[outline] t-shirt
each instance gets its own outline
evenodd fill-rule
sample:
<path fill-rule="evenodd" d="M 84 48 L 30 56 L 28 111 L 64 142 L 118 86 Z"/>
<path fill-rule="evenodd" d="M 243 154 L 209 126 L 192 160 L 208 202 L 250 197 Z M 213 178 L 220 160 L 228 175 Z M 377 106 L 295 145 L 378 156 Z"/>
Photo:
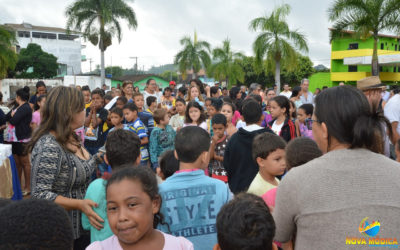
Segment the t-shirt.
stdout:
<path fill-rule="evenodd" d="M 36 94 L 32 96 L 31 96 L 29 100 L 30 105 L 31 104 L 34 104 L 35 105 L 37 101 L 37 95 Z"/>
<path fill-rule="evenodd" d="M 151 160 L 153 167 L 158 167 L 158 159 L 162 154 L 164 152 L 168 150 L 174 150 L 174 145 L 176 133 L 170 125 L 166 125 L 164 129 L 158 127 L 154 128 L 151 134 L 149 147 Z"/>
<path fill-rule="evenodd" d="M 197 126 L 204 129 L 204 130 L 208 132 L 208 127 L 206 122 L 205 121 L 203 122 L 202 123 Z M 195 126 L 197 125 L 185 123 L 183 126 L 184 127 L 191 126 Z"/>
<path fill-rule="evenodd" d="M 212 160 L 210 163 L 211 163 L 212 169 L 212 177 L 223 181 L 226 183 L 228 181 L 227 174 L 227 173 L 223 165 L 223 161 Z M 214 154 L 218 156 L 224 156 L 225 149 L 228 142 L 228 137 L 224 136 L 221 140 L 216 143 Z"/>
<path fill-rule="evenodd" d="M 154 119 L 152 114 L 147 111 L 141 111 L 143 112 L 138 112 L 138 116 L 144 125 L 147 131 L 148 136 L 150 136 L 151 132 L 153 129 L 155 124 Z"/>
<path fill-rule="evenodd" d="M 292 94 L 292 92 L 290 91 L 287 92 L 283 91 L 279 94 L 286 97 L 287 97 L 289 100 Z"/>
<path fill-rule="evenodd" d="M 277 187 L 276 187 L 269 190 L 264 194 L 263 193 L 262 198 L 266 204 L 270 207 L 274 208 L 275 206 L 276 195 L 277 191 Z"/>
<path fill-rule="evenodd" d="M 97 109 L 96 116 L 101 119 L 101 121 L 96 128 L 90 127 L 92 126 L 86 127 L 85 128 L 85 146 L 88 147 L 100 147 L 104 145 L 105 141 L 105 139 L 103 135 L 103 125 L 107 119 L 108 115 L 108 111 L 103 108 Z M 90 107 L 86 109 L 86 118 L 90 113 Z"/>
<path fill-rule="evenodd" d="M 397 130 L 397 134 L 398 132 L 400 135 L 400 94 L 396 94 L 391 98 L 389 100 L 386 104 L 384 108 L 384 114 L 386 117 L 390 122 L 390 123 L 397 122 L 398 122 Z"/>
<path fill-rule="evenodd" d="M 150 107 L 147 106 L 147 102 L 146 101 L 149 96 L 153 96 L 157 98 L 157 104 L 161 103 L 161 97 L 162 93 L 160 91 L 159 93 L 155 92 L 153 94 L 149 93 L 146 91 L 144 91 L 143 94 L 145 107 L 146 109 Z"/>
<path fill-rule="evenodd" d="M 163 250 L 193 250 L 193 244 L 188 240 L 183 237 L 175 237 L 171 235 L 161 232 L 163 235 L 165 240 Z M 109 249 L 118 250 L 123 250 L 121 246 L 117 237 L 117 236 L 113 235 L 107 239 L 102 241 L 98 241 L 94 242 L 87 247 L 86 250 L 111 250 Z"/>
<path fill-rule="evenodd" d="M 124 127 L 125 131 L 126 130 L 132 131 L 137 134 L 140 139 L 142 139 L 146 137 L 148 137 L 147 132 L 144 125 L 140 119 L 141 118 L 137 118 L 134 122 L 126 124 Z M 141 157 L 141 161 L 142 163 L 146 163 L 149 158 L 149 152 L 148 154 L 147 144 L 145 145 L 141 145 L 140 147 Z"/>
<path fill-rule="evenodd" d="M 31 123 L 33 123 L 37 125 L 40 125 L 41 119 L 40 111 L 38 110 L 39 111 L 35 111 L 32 115 L 32 119 Z"/>
<path fill-rule="evenodd" d="M 246 192 L 254 194 L 258 196 L 261 196 L 271 189 L 276 187 L 276 186 L 268 182 L 263 179 L 260 173 L 257 173 L 257 174 L 254 179 L 250 185 L 248 191 Z M 279 184 L 279 181 L 276 177 L 275 179 Z"/>
<path fill-rule="evenodd" d="M 275 121 L 272 126 L 272 128 L 271 128 L 273 132 L 277 135 L 280 135 L 281 130 L 284 124 L 284 122 L 280 123 L 282 124 L 277 125 L 277 121 Z"/>

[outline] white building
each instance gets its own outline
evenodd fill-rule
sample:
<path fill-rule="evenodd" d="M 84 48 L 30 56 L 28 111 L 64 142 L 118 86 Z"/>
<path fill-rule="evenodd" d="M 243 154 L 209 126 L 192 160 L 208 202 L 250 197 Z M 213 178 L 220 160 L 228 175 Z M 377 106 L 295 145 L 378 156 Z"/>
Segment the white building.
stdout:
<path fill-rule="evenodd" d="M 66 30 L 61 28 L 35 26 L 28 23 L 16 24 L 11 24 L 7 23 L 3 25 L 11 28 L 16 31 L 17 45 L 17 53 L 22 48 L 26 48 L 30 42 L 40 45 L 43 51 L 52 54 L 58 58 L 57 62 L 60 64 L 59 75 L 63 75 L 68 74 L 72 75 L 81 73 L 81 62 L 82 58 L 81 51 L 82 48 L 80 35 L 76 33 L 66 34 Z"/>
<path fill-rule="evenodd" d="M 101 80 L 101 76 L 91 75 L 65 75 L 64 78 L 63 85 L 66 86 L 74 86 L 78 85 L 82 87 L 83 86 L 87 85 L 92 90 L 96 89 L 97 88 L 102 88 Z M 111 89 L 111 79 L 107 78 L 105 78 L 105 83 L 107 87 L 107 89 Z"/>

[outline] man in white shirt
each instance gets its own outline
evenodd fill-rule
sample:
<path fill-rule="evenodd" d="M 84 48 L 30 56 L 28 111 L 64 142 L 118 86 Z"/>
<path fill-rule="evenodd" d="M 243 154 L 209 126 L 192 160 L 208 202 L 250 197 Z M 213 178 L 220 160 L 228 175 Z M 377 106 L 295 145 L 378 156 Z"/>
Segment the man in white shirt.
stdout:
<path fill-rule="evenodd" d="M 391 98 L 389 99 L 384 108 L 384 114 L 389 121 L 390 121 L 392 128 L 393 135 L 392 144 L 395 145 L 396 143 L 400 138 L 400 94 L 396 94 Z"/>
<path fill-rule="evenodd" d="M 146 88 L 144 92 L 143 93 L 145 107 L 146 109 L 148 108 L 146 103 L 147 97 L 152 96 L 156 97 L 157 99 L 157 103 L 158 105 L 161 101 L 161 97 L 160 93 L 162 94 L 162 92 L 156 93 L 157 86 L 156 81 L 153 79 L 149 79 L 146 83 Z"/>
<path fill-rule="evenodd" d="M 283 88 L 284 90 L 279 94 L 282 95 L 288 98 L 289 100 L 292 94 L 292 91 L 291 93 L 289 85 L 288 83 L 284 83 Z"/>
<path fill-rule="evenodd" d="M 309 80 L 305 78 L 306 79 L 303 79 L 300 86 L 302 90 L 301 93 L 300 99 L 303 104 L 314 104 L 314 98 L 312 92 L 309 91 Z"/>

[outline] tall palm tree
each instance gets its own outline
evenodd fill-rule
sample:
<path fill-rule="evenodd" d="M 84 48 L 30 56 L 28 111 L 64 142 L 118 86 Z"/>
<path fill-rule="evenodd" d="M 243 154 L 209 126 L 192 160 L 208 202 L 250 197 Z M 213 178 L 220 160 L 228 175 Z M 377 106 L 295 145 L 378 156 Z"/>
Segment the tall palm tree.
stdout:
<path fill-rule="evenodd" d="M 210 65 L 211 61 L 210 54 L 210 46 L 208 42 L 197 39 L 197 34 L 195 31 L 193 40 L 188 36 L 183 37 L 180 41 L 180 44 L 184 47 L 175 57 L 174 63 L 178 65 L 179 70 L 184 78 L 186 74 L 186 70 L 193 70 L 192 79 L 196 78 L 196 74 L 202 67 L 206 68 Z"/>
<path fill-rule="evenodd" d="M 0 25 L 0 79 L 6 77 L 8 68 L 9 69 L 14 69 L 16 65 L 17 61 L 17 56 L 12 47 L 16 43 L 15 32 L 9 30 L 5 27 L 2 25 Z"/>
<path fill-rule="evenodd" d="M 77 0 L 69 6 L 68 6 L 65 13 L 68 18 L 67 23 L 67 31 L 72 29 L 82 31 L 84 38 L 89 40 L 94 45 L 98 45 L 101 52 L 101 80 L 103 85 L 105 82 L 104 52 L 112 43 L 112 37 L 116 35 L 120 43 L 121 39 L 121 27 L 120 20 L 127 20 L 129 28 L 136 29 L 137 25 L 136 15 L 133 9 L 123 0 Z"/>
<path fill-rule="evenodd" d="M 231 49 L 230 40 L 226 38 L 223 42 L 222 47 L 218 47 L 213 50 L 213 60 L 217 61 L 210 66 L 208 70 L 210 75 L 219 80 L 225 80 L 228 86 L 229 86 L 238 82 L 244 82 L 245 73 L 243 69 L 239 63 L 239 60 L 243 59 L 244 55 L 239 52 L 233 52 Z"/>
<path fill-rule="evenodd" d="M 297 49 L 303 52 L 308 52 L 308 48 L 305 36 L 297 30 L 290 30 L 288 25 L 286 19 L 290 12 L 290 5 L 285 4 L 272 11 L 271 15 L 256 18 L 251 21 L 249 27 L 253 31 L 260 31 L 260 32 L 253 44 L 253 48 L 255 55 L 255 63 L 257 67 L 261 67 L 263 64 L 263 59 L 266 58 L 268 63 L 272 62 L 275 66 L 275 82 L 277 86 L 280 92 L 280 77 L 281 61 L 285 60 L 286 64 L 291 65 L 295 65 L 297 57 L 296 49 Z"/>
<path fill-rule="evenodd" d="M 379 70 L 377 49 L 379 38 L 378 33 L 384 30 L 387 31 L 393 31 L 400 34 L 400 0 L 335 0 L 328 10 L 329 19 L 334 22 L 333 29 L 331 32 L 331 39 L 341 35 L 342 31 L 347 29 L 351 29 L 355 31 L 355 36 L 360 39 L 366 39 L 372 36 L 374 40 L 373 54 L 371 63 L 372 71 L 372 75 L 379 76 Z"/>

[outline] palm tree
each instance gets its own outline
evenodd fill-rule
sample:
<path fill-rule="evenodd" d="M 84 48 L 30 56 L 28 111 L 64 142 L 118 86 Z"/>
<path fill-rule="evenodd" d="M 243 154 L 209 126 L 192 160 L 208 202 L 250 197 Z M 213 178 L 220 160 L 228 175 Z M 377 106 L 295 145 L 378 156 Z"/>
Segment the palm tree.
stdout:
<path fill-rule="evenodd" d="M 186 74 L 186 70 L 193 70 L 192 79 L 196 78 L 196 74 L 202 67 L 206 68 L 210 65 L 211 61 L 210 55 L 210 46 L 208 42 L 199 40 L 197 38 L 197 34 L 195 31 L 193 42 L 190 36 L 185 36 L 180 40 L 180 44 L 184 47 L 175 57 L 174 63 L 178 65 L 179 70 L 184 78 Z"/>
<path fill-rule="evenodd" d="M 226 38 L 223 42 L 222 47 L 215 48 L 213 51 L 213 59 L 217 62 L 211 65 L 208 70 L 210 75 L 219 80 L 224 79 L 229 86 L 238 82 L 244 82 L 245 73 L 242 67 L 240 66 L 239 61 L 244 58 L 243 54 L 239 52 L 233 52 L 231 49 L 230 40 Z"/>
<path fill-rule="evenodd" d="M 12 47 L 16 43 L 15 32 L 9 30 L 5 27 L 2 25 L 0 25 L 0 79 L 4 78 L 7 74 L 7 70 L 9 69 L 13 70 L 15 68 L 17 61 L 17 56 Z"/>
<path fill-rule="evenodd" d="M 355 36 L 360 39 L 366 39 L 372 36 L 374 40 L 373 54 L 371 63 L 373 76 L 379 76 L 379 72 L 377 48 L 379 39 L 378 33 L 384 30 L 400 33 L 400 0 L 335 0 L 328 10 L 329 19 L 335 22 L 333 26 L 334 29 L 331 32 L 331 39 L 341 35 L 343 30 L 350 29 L 355 30 Z"/>
<path fill-rule="evenodd" d="M 249 28 L 253 31 L 259 31 L 261 32 L 257 37 L 253 44 L 253 48 L 255 55 L 255 63 L 258 68 L 263 65 L 263 58 L 267 59 L 267 63 L 271 62 L 275 64 L 275 81 L 278 88 L 278 93 L 280 90 L 280 77 L 281 61 L 284 60 L 287 65 L 295 65 L 297 57 L 296 49 L 304 52 L 308 52 L 308 48 L 305 36 L 297 30 L 290 30 L 287 23 L 286 18 L 290 12 L 290 5 L 285 4 L 272 11 L 271 15 L 256 18 L 250 22 Z"/>
<path fill-rule="evenodd" d="M 120 43 L 121 39 L 121 27 L 120 20 L 127 20 L 129 28 L 136 29 L 137 25 L 136 15 L 133 9 L 123 0 L 77 0 L 69 6 L 68 6 L 65 13 L 68 18 L 67 25 L 67 29 L 68 31 L 72 29 L 82 31 L 84 38 L 89 40 L 95 47 L 98 43 L 101 54 L 101 76 L 102 86 L 105 82 L 104 52 L 112 43 L 112 37 L 116 35 Z"/>

